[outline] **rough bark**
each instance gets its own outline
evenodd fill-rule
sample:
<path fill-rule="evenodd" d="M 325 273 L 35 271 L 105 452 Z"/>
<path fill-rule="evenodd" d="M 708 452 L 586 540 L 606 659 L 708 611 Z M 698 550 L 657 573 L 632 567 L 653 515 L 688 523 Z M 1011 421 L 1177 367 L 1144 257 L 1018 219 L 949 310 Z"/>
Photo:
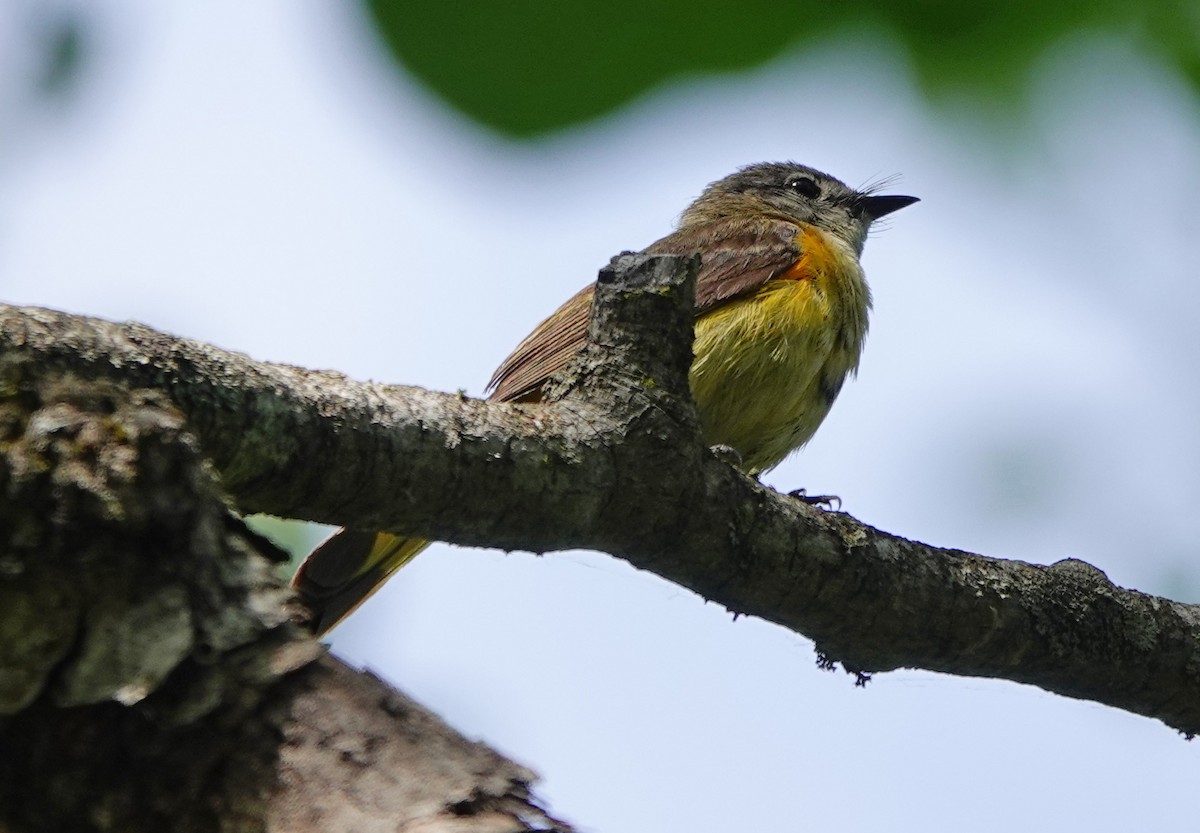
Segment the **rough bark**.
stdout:
<path fill-rule="evenodd" d="M 373 677 L 348 670 L 291 622 L 290 596 L 277 568 L 282 555 L 233 516 L 182 415 L 159 393 L 57 374 L 7 352 L 0 359 L 0 776 L 0 829 L 24 833 L 87 831 L 269 831 L 386 830 L 476 832 L 565 829 L 540 811 L 530 794 L 533 773 L 479 744 L 465 741 L 430 713 Z"/>
<path fill-rule="evenodd" d="M 735 470 L 701 446 L 686 388 L 692 285 L 689 264 L 681 259 L 625 256 L 600 275 L 588 347 L 543 405 L 509 405 L 414 389 L 353 382 L 338 374 L 270 364 L 132 324 L 116 324 L 41 310 L 0 307 L 0 354 L 30 379 L 70 373 L 90 380 L 115 380 L 164 393 L 180 408 L 240 509 L 368 528 L 390 529 L 460 543 L 544 551 L 580 547 L 604 550 L 662 575 L 736 611 L 766 618 L 814 639 L 822 656 L 860 674 L 906 667 L 1010 679 L 1154 717 L 1189 735 L 1200 730 L 1200 609 L 1113 586 L 1099 569 L 1072 559 L 1047 567 L 931 547 L 880 532 L 840 512 L 826 512 L 774 492 Z"/>

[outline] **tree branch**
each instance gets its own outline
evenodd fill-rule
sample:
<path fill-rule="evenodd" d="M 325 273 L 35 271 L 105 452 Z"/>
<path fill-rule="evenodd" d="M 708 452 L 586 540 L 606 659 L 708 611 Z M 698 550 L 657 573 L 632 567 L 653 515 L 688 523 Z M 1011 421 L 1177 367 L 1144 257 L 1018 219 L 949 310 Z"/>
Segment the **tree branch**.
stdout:
<path fill-rule="evenodd" d="M 533 773 L 458 735 L 439 719 L 370 675 L 359 674 L 322 655 L 320 646 L 290 622 L 289 593 L 274 564 L 287 558 L 233 517 L 182 416 L 158 393 L 50 374 L 6 353 L 0 362 L 0 722 L 0 828 L 25 831 L 328 831 L 378 827 L 481 833 L 570 828 L 547 817 L 530 796 Z"/>
<path fill-rule="evenodd" d="M 0 348 L 45 369 L 123 380 L 164 391 L 183 409 L 241 508 L 365 528 L 389 529 L 458 543 L 544 551 L 580 547 L 608 551 L 729 607 L 785 626 L 815 640 L 822 655 L 862 674 L 909 666 L 963 675 L 1006 678 L 1154 717 L 1188 735 L 1200 731 L 1200 609 L 1116 587 L 1097 569 L 1073 559 L 1047 567 L 931 547 L 875 530 L 842 513 L 822 512 L 764 487 L 717 459 L 700 445 L 685 382 L 691 317 L 690 267 L 683 259 L 624 256 L 599 281 L 588 347 L 543 405 L 509 405 L 408 388 L 356 383 L 338 374 L 263 363 L 132 324 L 119 325 L 44 311 L 0 307 Z"/>

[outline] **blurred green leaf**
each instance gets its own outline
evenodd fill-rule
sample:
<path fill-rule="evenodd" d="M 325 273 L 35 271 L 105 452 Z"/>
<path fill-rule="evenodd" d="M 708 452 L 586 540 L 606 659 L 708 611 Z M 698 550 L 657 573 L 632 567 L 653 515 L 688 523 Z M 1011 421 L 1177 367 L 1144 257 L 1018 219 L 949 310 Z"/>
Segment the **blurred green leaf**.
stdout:
<path fill-rule="evenodd" d="M 1104 32 L 1128 38 L 1155 51 L 1200 88 L 1200 13 L 1197 0 L 1155 0 L 1141 4 L 1118 0 L 1003 0 L 994 3 L 969 0 L 866 0 L 857 3 L 774 0 L 466 0 L 452 3 L 406 3 L 395 0 L 365 0 L 370 18 L 396 60 L 459 110 L 500 131 L 519 136 L 536 135 L 596 117 L 675 77 L 753 68 L 789 49 L 800 48 L 836 31 L 890 31 L 908 50 L 921 82 L 928 93 L 980 92 L 998 103 L 1021 91 L 1046 50 L 1067 36 L 1081 32 Z"/>
<path fill-rule="evenodd" d="M 330 528 L 306 522 L 266 515 L 248 515 L 242 520 L 256 533 L 265 537 L 281 549 L 290 554 L 290 561 L 280 567 L 280 575 L 289 579 L 301 562 L 320 540 L 328 534 Z"/>
<path fill-rule="evenodd" d="M 34 85 L 35 91 L 43 97 L 61 97 L 71 92 L 81 75 L 86 44 L 86 32 L 84 24 L 78 17 L 64 13 L 46 13 L 42 18 L 36 21 L 41 59 Z"/>

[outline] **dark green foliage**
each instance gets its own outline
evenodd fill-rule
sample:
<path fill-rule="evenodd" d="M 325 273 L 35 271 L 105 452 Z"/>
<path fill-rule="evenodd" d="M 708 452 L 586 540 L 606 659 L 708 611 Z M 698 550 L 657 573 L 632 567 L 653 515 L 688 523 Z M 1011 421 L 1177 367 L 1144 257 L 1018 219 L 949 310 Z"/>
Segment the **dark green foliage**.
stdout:
<path fill-rule="evenodd" d="M 600 115 L 673 78 L 750 68 L 764 63 L 788 49 L 801 48 L 833 33 L 888 32 L 907 49 L 923 88 L 933 96 L 953 92 L 981 93 L 996 103 L 1021 92 L 1045 50 L 1071 35 L 1102 33 L 1129 40 L 1179 69 L 1200 91 L 1200 4 L 1193 0 L 1170 0 L 1138 4 L 1101 0 L 971 2 L 967 0 L 863 0 L 859 2 L 748 0 L 464 0 L 452 3 L 402 3 L 395 0 L 365 0 L 370 19 L 397 61 L 461 111 L 500 131 L 519 136 L 537 135 Z"/>

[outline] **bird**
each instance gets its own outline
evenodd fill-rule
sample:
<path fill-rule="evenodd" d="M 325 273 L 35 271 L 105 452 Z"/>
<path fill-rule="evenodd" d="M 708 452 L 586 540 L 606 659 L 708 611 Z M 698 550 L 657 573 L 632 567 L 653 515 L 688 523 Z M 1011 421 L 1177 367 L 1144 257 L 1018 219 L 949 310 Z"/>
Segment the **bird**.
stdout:
<path fill-rule="evenodd" d="M 700 255 L 696 286 L 693 356 L 688 378 L 704 441 L 748 474 L 758 477 L 809 441 L 825 418 L 847 378 L 856 374 L 868 327 L 872 296 L 859 260 L 869 229 L 874 221 L 919 201 L 917 197 L 879 194 L 875 188 L 856 189 L 819 170 L 792 161 L 752 164 L 708 185 L 681 215 L 676 230 L 642 250 L 648 254 Z M 311 614 L 310 625 L 317 636 L 329 631 L 430 543 L 417 537 L 344 528 L 316 548 L 298 568 L 292 585 Z M 498 367 L 488 385 L 491 400 L 512 403 L 539 403 L 548 380 L 571 360 L 585 343 L 594 287 L 584 287 L 535 328 Z"/>

